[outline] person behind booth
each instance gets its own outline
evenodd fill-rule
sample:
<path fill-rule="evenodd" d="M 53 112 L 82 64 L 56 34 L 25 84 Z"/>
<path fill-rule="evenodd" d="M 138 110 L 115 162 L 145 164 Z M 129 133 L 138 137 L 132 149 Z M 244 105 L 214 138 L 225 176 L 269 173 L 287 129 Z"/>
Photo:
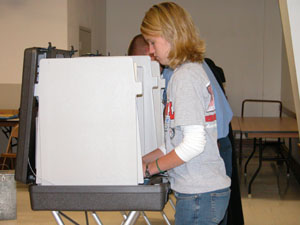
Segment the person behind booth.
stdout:
<path fill-rule="evenodd" d="M 149 44 L 149 53 L 154 55 L 160 64 L 170 67 L 174 72 L 168 84 L 164 126 L 165 136 L 165 145 L 144 156 L 143 161 L 144 177 L 168 170 L 170 184 L 176 198 L 175 224 L 179 225 L 186 224 L 219 224 L 224 217 L 229 201 L 231 180 L 226 174 L 224 162 L 220 156 L 217 141 L 217 131 L 215 101 L 211 83 L 203 67 L 205 48 L 205 43 L 199 36 L 190 15 L 180 6 L 169 1 L 152 6 L 146 13 L 141 25 L 141 33 Z"/>
<path fill-rule="evenodd" d="M 127 55 L 130 56 L 142 56 L 142 55 L 146 56 L 150 56 L 151 60 L 154 61 L 155 59 L 154 55 L 149 53 L 149 46 L 145 39 L 144 38 L 142 34 L 138 34 L 132 39 L 128 48 Z M 160 72 L 162 72 L 163 68 L 161 64 L 160 65 Z"/>
<path fill-rule="evenodd" d="M 130 43 L 127 54 L 130 56 L 139 55 L 150 55 L 149 52 L 149 48 L 148 44 L 144 38 L 141 34 L 139 34 L 135 36 Z"/>

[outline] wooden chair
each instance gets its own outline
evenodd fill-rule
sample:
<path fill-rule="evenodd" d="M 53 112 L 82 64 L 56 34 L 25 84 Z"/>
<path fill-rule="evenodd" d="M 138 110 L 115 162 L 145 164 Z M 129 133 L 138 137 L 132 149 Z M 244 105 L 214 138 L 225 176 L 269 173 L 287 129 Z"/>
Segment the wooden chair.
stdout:
<path fill-rule="evenodd" d="M 12 150 L 12 142 L 13 138 L 18 138 L 18 135 L 19 125 L 16 125 L 12 130 L 8 140 L 7 149 L 6 147 L 6 152 L 1 154 L 1 156 L 3 159 L 2 165 L 1 167 L 2 171 L 6 165 L 6 159 L 9 158 L 10 160 L 11 165 L 11 169 L 14 169 L 14 160 L 16 157 L 16 153 L 13 153 Z"/>

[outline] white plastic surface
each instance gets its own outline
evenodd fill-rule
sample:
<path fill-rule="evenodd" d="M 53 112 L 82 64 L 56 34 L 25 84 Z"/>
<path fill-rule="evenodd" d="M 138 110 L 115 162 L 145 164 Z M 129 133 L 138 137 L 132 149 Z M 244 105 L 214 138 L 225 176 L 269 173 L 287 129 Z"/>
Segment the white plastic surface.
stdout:
<path fill-rule="evenodd" d="M 158 62 L 152 60 L 151 65 L 152 74 L 157 80 L 157 88 L 153 88 L 153 98 L 154 110 L 156 129 L 157 143 L 157 147 L 159 147 L 163 144 L 164 140 L 164 135 L 163 118 L 163 114 L 164 106 L 162 102 L 163 91 L 165 87 L 165 80 L 161 78 L 160 71 L 160 67 Z"/>
<path fill-rule="evenodd" d="M 132 56 L 133 59 L 137 66 L 137 81 L 142 82 L 143 88 L 143 96 L 137 96 L 138 117 L 142 151 L 142 156 L 152 151 L 161 145 L 157 144 L 162 141 L 162 133 L 160 132 L 162 128 L 162 115 L 160 107 L 161 105 L 161 99 L 160 92 L 161 86 L 159 66 L 158 62 L 151 62 L 150 57 L 148 56 Z"/>
<path fill-rule="evenodd" d="M 132 58 L 128 57 L 87 57 L 85 58 L 61 59 L 43 59 L 40 64 L 39 89 L 38 94 L 39 100 L 37 162 L 37 183 L 45 185 L 133 185 L 139 184 L 142 169 L 138 143 L 136 104 L 136 94 L 142 94 L 141 83 L 137 83 L 134 78 L 134 66 Z"/>

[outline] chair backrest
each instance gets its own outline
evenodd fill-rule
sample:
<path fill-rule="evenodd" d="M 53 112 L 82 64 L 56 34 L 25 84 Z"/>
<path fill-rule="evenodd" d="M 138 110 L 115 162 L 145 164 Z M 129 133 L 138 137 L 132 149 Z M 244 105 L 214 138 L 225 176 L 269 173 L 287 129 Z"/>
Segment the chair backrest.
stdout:
<path fill-rule="evenodd" d="M 17 126 L 13 127 L 11 133 L 9 137 L 7 146 L 6 151 L 6 152 L 1 154 L 1 157 L 3 157 L 3 160 L 1 168 L 3 170 L 6 165 L 6 159 L 9 158 L 11 159 L 11 168 L 14 168 L 14 164 L 13 159 L 17 158 L 16 157 L 16 153 L 13 153 L 12 150 L 12 138 L 17 138 L 18 136 L 19 125 L 15 125 Z"/>
<path fill-rule="evenodd" d="M 243 99 L 241 113 L 241 117 L 244 117 L 244 107 L 245 103 L 250 102 L 266 103 L 274 103 L 279 104 L 279 117 L 282 117 L 282 102 L 278 100 L 268 100 L 252 99 L 245 99 L 244 101 Z"/>
<path fill-rule="evenodd" d="M 18 136 L 19 125 L 15 125 L 17 126 L 13 127 L 9 138 L 7 147 L 6 152 L 7 153 L 11 153 L 11 151 L 12 145 L 11 147 L 12 142 L 12 138 L 17 138 Z"/>
<path fill-rule="evenodd" d="M 17 138 L 18 137 L 19 125 L 15 125 L 17 126 L 13 127 L 11 134 L 11 137 Z"/>

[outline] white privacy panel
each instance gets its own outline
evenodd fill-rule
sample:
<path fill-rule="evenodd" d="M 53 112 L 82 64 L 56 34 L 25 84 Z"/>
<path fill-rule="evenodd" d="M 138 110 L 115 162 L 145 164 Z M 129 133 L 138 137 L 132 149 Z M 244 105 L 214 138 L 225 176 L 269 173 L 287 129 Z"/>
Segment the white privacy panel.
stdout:
<path fill-rule="evenodd" d="M 137 128 L 136 95 L 142 95 L 142 84 L 135 81 L 133 58 L 129 57 L 83 57 L 85 58 L 62 59 L 45 59 L 41 61 L 37 95 L 39 99 L 37 145 L 37 183 L 43 184 L 66 185 L 135 185 L 142 181 L 141 176 L 142 172 L 139 146 Z"/>
<path fill-rule="evenodd" d="M 143 87 L 143 95 L 137 95 L 137 101 L 138 115 L 140 135 L 141 140 L 142 156 L 152 151 L 161 145 L 163 138 L 162 126 L 163 126 L 162 120 L 161 97 L 160 91 L 162 87 L 160 76 L 159 64 L 156 62 L 151 62 L 150 57 L 148 56 L 132 56 L 133 60 L 137 66 L 137 80 L 142 83 Z"/>
<path fill-rule="evenodd" d="M 155 114 L 156 133 L 157 137 L 157 146 L 160 147 L 164 142 L 164 135 L 163 118 L 163 114 L 164 106 L 162 102 L 162 99 L 163 91 L 165 87 L 165 80 L 161 78 L 160 71 L 160 67 L 158 62 L 156 61 L 152 61 L 151 64 L 152 74 L 157 80 L 157 88 L 154 88 L 153 91 L 154 115 Z"/>

